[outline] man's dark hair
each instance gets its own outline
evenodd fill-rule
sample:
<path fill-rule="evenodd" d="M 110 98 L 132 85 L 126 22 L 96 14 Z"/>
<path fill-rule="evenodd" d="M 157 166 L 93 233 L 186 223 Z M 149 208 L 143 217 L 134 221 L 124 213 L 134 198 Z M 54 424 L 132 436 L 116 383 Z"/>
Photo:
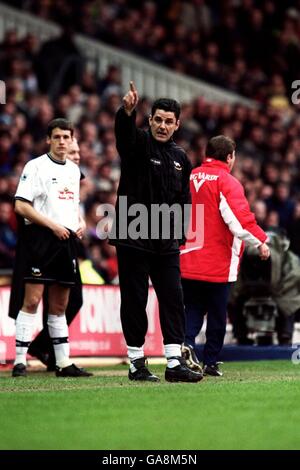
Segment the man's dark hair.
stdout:
<path fill-rule="evenodd" d="M 10 139 L 12 138 L 10 131 L 7 129 L 0 129 L 0 138 L 7 137 Z"/>
<path fill-rule="evenodd" d="M 217 160 L 226 161 L 228 154 L 232 154 L 236 147 L 235 142 L 230 138 L 223 135 L 219 135 L 210 139 L 208 142 L 206 150 L 206 156 L 213 158 Z"/>
<path fill-rule="evenodd" d="M 161 109 L 168 112 L 172 112 L 175 114 L 176 120 L 176 122 L 179 118 L 181 109 L 180 105 L 176 100 L 165 98 L 162 98 L 155 100 L 152 106 L 152 110 L 151 111 L 152 117 L 154 116 L 155 112 L 157 109 Z"/>
<path fill-rule="evenodd" d="M 64 130 L 69 130 L 71 133 L 72 138 L 74 133 L 74 128 L 73 124 L 69 121 L 63 118 L 56 118 L 58 119 L 54 119 L 48 124 L 47 131 L 47 136 L 50 137 L 51 137 L 53 129 L 58 128 Z"/>

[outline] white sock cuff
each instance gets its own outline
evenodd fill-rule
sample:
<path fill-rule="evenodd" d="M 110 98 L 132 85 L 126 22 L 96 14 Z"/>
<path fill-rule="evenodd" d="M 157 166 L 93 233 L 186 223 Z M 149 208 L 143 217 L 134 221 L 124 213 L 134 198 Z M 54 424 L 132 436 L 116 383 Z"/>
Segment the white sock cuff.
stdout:
<path fill-rule="evenodd" d="M 18 322 L 22 322 L 22 323 L 27 325 L 30 326 L 35 322 L 36 316 L 36 312 L 34 313 L 30 313 L 20 310 L 17 317 Z"/>
<path fill-rule="evenodd" d="M 140 358 L 144 357 L 144 350 L 143 346 L 141 347 L 132 347 L 127 345 L 128 358 L 132 361 Z"/>
<path fill-rule="evenodd" d="M 165 356 L 167 359 L 171 357 L 181 357 L 181 344 L 168 344 L 164 346 L 165 354 Z"/>
<path fill-rule="evenodd" d="M 69 334 L 68 327 L 65 314 L 61 315 L 54 315 L 50 314 L 49 316 L 48 314 L 48 320 L 47 322 L 48 326 L 49 334 L 51 338 L 59 338 L 68 337 Z"/>
<path fill-rule="evenodd" d="M 59 315 L 48 314 L 48 318 L 47 323 L 49 327 L 62 328 L 66 326 L 67 324 L 66 318 L 65 314 Z"/>

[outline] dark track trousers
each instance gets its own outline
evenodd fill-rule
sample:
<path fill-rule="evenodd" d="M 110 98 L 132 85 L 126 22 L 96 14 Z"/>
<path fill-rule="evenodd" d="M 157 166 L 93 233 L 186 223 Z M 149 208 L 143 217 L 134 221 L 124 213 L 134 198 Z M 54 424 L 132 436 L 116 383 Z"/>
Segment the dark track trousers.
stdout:
<path fill-rule="evenodd" d="M 206 341 L 203 353 L 203 363 L 209 365 L 216 364 L 218 355 L 222 348 L 226 331 L 227 305 L 231 283 L 216 283 L 192 280 L 182 279 L 182 283 L 184 295 L 185 310 L 186 318 L 186 331 L 185 342 L 194 347 L 195 345 L 195 339 L 201 330 L 205 314 L 207 314 Z"/>
<path fill-rule="evenodd" d="M 182 344 L 184 337 L 184 332 L 185 322 L 182 287 L 181 284 L 179 262 L 179 254 L 160 255 L 146 252 L 132 248 L 121 247 L 117 247 L 117 252 L 121 298 L 121 320 L 124 336 L 128 346 L 136 347 L 140 347 L 144 344 L 148 326 L 148 321 L 146 313 L 146 307 L 148 295 L 149 283 L 149 275 L 155 290 L 159 304 L 160 323 L 164 342 L 164 344 Z"/>

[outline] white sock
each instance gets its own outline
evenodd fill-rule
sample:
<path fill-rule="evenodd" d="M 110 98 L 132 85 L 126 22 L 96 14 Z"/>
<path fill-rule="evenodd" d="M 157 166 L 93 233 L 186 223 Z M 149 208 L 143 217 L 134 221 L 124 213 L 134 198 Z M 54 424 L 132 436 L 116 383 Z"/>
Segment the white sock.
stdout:
<path fill-rule="evenodd" d="M 134 367 L 133 362 L 134 360 L 139 359 L 144 357 L 144 351 L 143 346 L 141 347 L 132 347 L 127 345 L 128 359 L 129 357 L 130 363 L 130 370 L 132 373 L 136 371 L 137 369 Z"/>
<path fill-rule="evenodd" d="M 165 354 L 165 356 L 167 360 L 167 366 L 168 368 L 172 368 L 177 366 L 181 364 L 180 363 L 178 359 L 174 359 L 174 357 L 181 357 L 181 345 L 179 344 L 168 344 L 164 346 Z"/>
<path fill-rule="evenodd" d="M 59 368 L 63 368 L 68 366 L 72 364 L 72 363 L 69 357 L 70 353 L 68 338 L 68 327 L 66 319 L 65 314 L 56 315 L 48 314 L 48 321 L 47 321 L 49 332 L 50 337 L 51 337 L 55 353 L 56 363 Z"/>
<path fill-rule="evenodd" d="M 17 317 L 16 322 L 16 357 L 14 365 L 21 363 L 26 366 L 26 356 L 30 343 L 32 339 L 32 335 L 35 323 L 36 313 L 28 313 L 20 310 Z"/>

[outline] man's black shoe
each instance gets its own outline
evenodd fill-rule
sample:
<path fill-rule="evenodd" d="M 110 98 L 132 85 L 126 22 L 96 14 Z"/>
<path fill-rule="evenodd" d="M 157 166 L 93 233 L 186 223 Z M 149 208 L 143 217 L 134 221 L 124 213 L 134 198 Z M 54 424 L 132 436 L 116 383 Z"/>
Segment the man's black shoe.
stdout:
<path fill-rule="evenodd" d="M 56 370 L 56 362 L 53 353 L 47 353 L 43 352 L 38 348 L 31 344 L 28 350 L 28 352 L 31 356 L 35 357 L 46 366 L 47 366 L 47 370 L 48 372 L 52 372 Z"/>
<path fill-rule="evenodd" d="M 57 367 L 56 369 L 56 365 L 55 360 L 53 361 L 50 360 L 50 357 L 47 365 L 47 372 L 51 372 L 56 371 Z"/>
<path fill-rule="evenodd" d="M 15 365 L 14 366 L 12 372 L 12 377 L 25 377 L 27 376 L 26 367 L 24 364 L 20 363 Z"/>
<path fill-rule="evenodd" d="M 132 373 L 130 369 L 128 375 L 129 380 L 143 381 L 158 382 L 159 378 L 150 372 L 146 365 L 147 364 L 146 359 L 145 357 L 132 361 L 133 366 L 137 369 L 133 372 Z"/>
<path fill-rule="evenodd" d="M 194 348 L 186 343 L 183 343 L 181 347 L 181 352 L 187 366 L 188 367 L 192 370 L 202 373 L 202 368 L 195 352 Z"/>
<path fill-rule="evenodd" d="M 56 367 L 56 376 L 59 377 L 88 377 L 93 376 L 93 374 L 89 372 L 88 372 L 82 368 L 78 368 L 75 364 L 70 364 L 72 365 L 62 368 Z"/>
<path fill-rule="evenodd" d="M 41 362 L 45 365 L 48 366 L 49 358 L 49 354 L 47 353 L 42 352 L 41 350 L 37 348 L 33 345 L 30 345 L 28 349 L 28 353 L 32 356 L 35 357 Z"/>
<path fill-rule="evenodd" d="M 47 364 L 47 372 L 52 372 L 56 370 L 56 361 L 54 351 L 52 351 L 50 350 L 49 352 Z"/>
<path fill-rule="evenodd" d="M 167 367 L 165 373 L 165 380 L 169 382 L 198 382 L 203 379 L 202 373 L 193 371 L 187 367 L 185 360 L 181 357 L 175 357 L 172 359 L 177 359 L 180 363 L 180 364 L 172 368 Z"/>
<path fill-rule="evenodd" d="M 219 364 L 222 364 L 222 362 L 217 362 L 217 363 L 210 365 L 205 365 L 203 369 L 203 374 L 217 377 L 219 376 L 223 376 L 223 374 L 220 370 L 219 368 Z"/>

